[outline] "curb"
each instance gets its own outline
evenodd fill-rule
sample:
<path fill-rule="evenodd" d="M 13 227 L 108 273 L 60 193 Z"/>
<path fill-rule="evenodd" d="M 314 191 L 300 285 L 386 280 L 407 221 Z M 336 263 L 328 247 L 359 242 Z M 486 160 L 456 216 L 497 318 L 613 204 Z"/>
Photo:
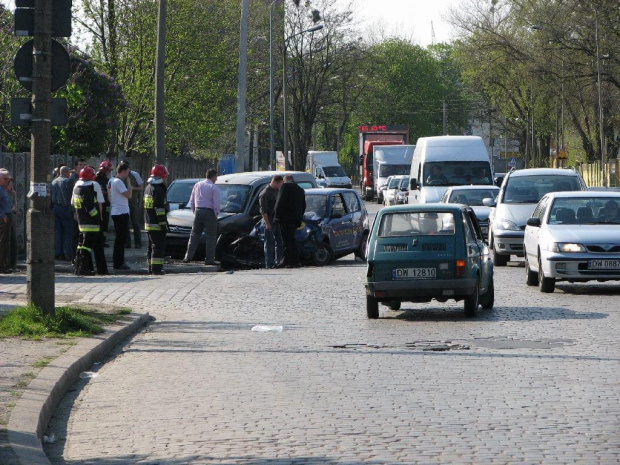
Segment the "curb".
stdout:
<path fill-rule="evenodd" d="M 42 438 L 49 421 L 58 403 L 81 372 L 85 371 L 92 366 L 94 362 L 102 360 L 114 347 L 140 330 L 152 317 L 147 313 L 140 315 L 126 315 L 132 322 L 117 330 L 112 327 L 106 327 L 105 333 L 95 337 L 84 339 L 44 368 L 34 380 L 27 387 L 11 414 L 8 427 L 8 441 L 20 464 L 29 465 L 51 465 L 42 447 Z"/>

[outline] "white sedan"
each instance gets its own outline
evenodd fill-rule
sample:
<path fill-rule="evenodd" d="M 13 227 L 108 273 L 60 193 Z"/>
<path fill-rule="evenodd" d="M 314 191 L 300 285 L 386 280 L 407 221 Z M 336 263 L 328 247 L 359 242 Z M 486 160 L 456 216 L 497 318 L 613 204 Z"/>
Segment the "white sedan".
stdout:
<path fill-rule="evenodd" d="M 620 280 L 620 193 L 600 191 L 573 191 L 549 193 L 542 197 L 527 224 L 524 237 L 526 281 L 531 287 L 537 284 L 542 292 L 554 292 L 556 280 L 563 280 L 574 282 Z"/>

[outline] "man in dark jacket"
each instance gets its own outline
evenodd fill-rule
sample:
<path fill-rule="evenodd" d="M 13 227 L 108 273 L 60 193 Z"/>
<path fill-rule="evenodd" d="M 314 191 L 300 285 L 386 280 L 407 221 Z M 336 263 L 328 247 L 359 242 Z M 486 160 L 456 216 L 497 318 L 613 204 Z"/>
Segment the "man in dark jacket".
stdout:
<path fill-rule="evenodd" d="M 306 206 L 304 189 L 296 184 L 292 175 L 286 175 L 283 183 L 279 190 L 274 210 L 275 214 L 275 220 L 280 226 L 282 237 L 284 244 L 284 256 L 283 265 L 289 268 L 300 267 L 299 255 L 295 239 L 295 231 L 302 223 Z"/>
<path fill-rule="evenodd" d="M 166 199 L 166 188 L 165 181 L 169 173 L 163 164 L 156 164 L 151 170 L 144 193 L 144 212 L 145 228 L 147 232 L 148 239 L 147 258 L 149 269 L 149 274 L 160 275 L 165 274 L 163 267 L 164 263 L 167 231 L 168 229 L 166 215 L 168 211 L 168 207 Z"/>

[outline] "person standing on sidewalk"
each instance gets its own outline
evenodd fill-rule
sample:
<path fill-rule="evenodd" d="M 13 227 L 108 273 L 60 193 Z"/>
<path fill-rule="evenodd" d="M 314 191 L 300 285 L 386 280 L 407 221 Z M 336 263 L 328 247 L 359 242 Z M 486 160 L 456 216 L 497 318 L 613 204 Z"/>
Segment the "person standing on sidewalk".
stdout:
<path fill-rule="evenodd" d="M 79 227 L 80 236 L 75 265 L 75 274 L 90 276 L 95 275 L 92 259 L 92 253 L 94 252 L 98 275 L 108 275 L 107 265 L 101 240 L 100 228 L 101 224 L 101 207 L 104 200 L 101 190 L 95 180 L 95 172 L 92 167 L 88 166 L 80 170 L 79 179 L 74 188 L 71 202 L 75 210 Z"/>
<path fill-rule="evenodd" d="M 117 168 L 117 177 L 111 178 L 108 184 L 108 190 L 111 206 L 111 217 L 114 223 L 116 237 L 115 237 L 113 253 L 113 268 L 119 270 L 129 270 L 130 268 L 125 262 L 125 257 L 124 253 L 126 237 L 128 232 L 129 216 L 129 206 L 128 201 L 132 196 L 132 188 L 125 185 L 125 181 L 129 174 L 129 167 L 121 163 Z"/>
<path fill-rule="evenodd" d="M 125 180 L 126 186 L 132 188 L 132 197 L 128 200 L 130 215 L 128 225 L 128 231 L 125 244 L 127 248 L 131 248 L 131 234 L 129 234 L 129 229 L 133 229 L 134 243 L 135 248 L 139 250 L 142 246 L 141 237 L 141 224 L 140 197 L 139 193 L 144 189 L 144 183 L 139 173 L 130 169 L 127 179 Z M 124 159 L 121 163 L 129 166 L 129 162 Z"/>
<path fill-rule="evenodd" d="M 215 258 L 215 249 L 217 240 L 218 222 L 217 218 L 220 212 L 221 198 L 221 193 L 219 189 L 215 184 L 217 177 L 217 171 L 214 169 L 209 169 L 206 174 L 206 179 L 195 184 L 193 188 L 189 201 L 189 205 L 194 215 L 194 220 L 186 254 L 182 262 L 187 263 L 193 260 L 199 241 L 204 230 L 206 234 L 206 246 L 205 265 L 216 265 Z"/>
<path fill-rule="evenodd" d="M 10 181 L 10 176 L 9 171 L 4 168 L 0 170 L 0 274 L 7 274 L 13 271 L 10 265 L 11 257 L 12 214 L 13 206 L 12 200 L 8 192 L 7 187 Z"/>
<path fill-rule="evenodd" d="M 286 175 L 283 183 L 279 190 L 275 206 L 275 222 L 280 224 L 281 232 L 284 245 L 284 262 L 280 266 L 284 265 L 288 268 L 295 268 L 300 266 L 299 255 L 295 238 L 295 230 L 301 226 L 306 207 L 305 196 L 304 190 L 296 184 L 292 175 Z"/>
<path fill-rule="evenodd" d="M 72 247 L 74 230 L 74 216 L 71 204 L 72 191 L 69 190 L 70 182 L 69 178 L 70 170 L 68 166 L 61 166 L 59 176 L 54 179 L 51 185 L 51 197 L 55 221 L 55 259 L 62 260 L 72 261 L 74 251 Z"/>
<path fill-rule="evenodd" d="M 69 179 L 69 184 L 68 188 L 70 193 L 72 193 L 75 185 L 79 179 L 79 174 L 86 165 L 86 161 L 82 158 L 77 158 L 74 163 L 74 168 L 71 172 Z M 74 214 L 73 226 L 72 249 L 72 253 L 71 255 L 75 258 L 76 253 L 79 240 L 79 230 L 77 220 L 75 217 L 75 211 Z"/>
<path fill-rule="evenodd" d="M 156 164 L 151 170 L 144 193 L 144 213 L 145 227 L 148 238 L 147 258 L 149 269 L 149 274 L 160 275 L 166 274 L 163 269 L 165 254 L 166 235 L 168 228 L 166 216 L 168 210 L 168 206 L 166 198 L 166 188 L 165 181 L 168 175 L 168 171 L 164 165 Z"/>
<path fill-rule="evenodd" d="M 104 202 L 102 206 L 101 238 L 104 247 L 107 247 L 105 234 L 107 233 L 109 225 L 110 213 L 110 202 L 107 188 L 109 180 L 109 175 L 113 167 L 111 163 L 106 160 L 100 163 L 98 172 L 96 174 L 96 181 L 101 188 L 104 199 Z"/>
<path fill-rule="evenodd" d="M 267 269 L 273 268 L 281 262 L 282 258 L 283 246 L 281 233 L 279 224 L 275 223 L 274 215 L 275 211 L 275 205 L 279 189 L 283 183 L 283 177 L 280 175 L 274 175 L 269 185 L 265 187 L 259 196 L 260 209 L 265 227 L 265 239 L 264 243 L 265 265 Z"/>

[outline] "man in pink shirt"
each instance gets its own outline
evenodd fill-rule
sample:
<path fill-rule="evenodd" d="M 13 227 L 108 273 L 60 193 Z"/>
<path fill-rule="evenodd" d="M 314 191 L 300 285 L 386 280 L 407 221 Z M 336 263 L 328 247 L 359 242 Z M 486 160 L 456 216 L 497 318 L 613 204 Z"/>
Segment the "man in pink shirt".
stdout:
<path fill-rule="evenodd" d="M 215 249 L 217 240 L 218 222 L 217 218 L 220 212 L 221 197 L 221 193 L 219 189 L 215 184 L 217 177 L 217 171 L 214 169 L 209 169 L 206 174 L 206 179 L 195 184 L 192 191 L 189 201 L 189 205 L 194 215 L 194 220 L 186 254 L 183 262 L 187 263 L 193 260 L 199 241 L 204 229 L 206 237 L 206 244 L 205 265 L 216 265 L 215 258 Z"/>

